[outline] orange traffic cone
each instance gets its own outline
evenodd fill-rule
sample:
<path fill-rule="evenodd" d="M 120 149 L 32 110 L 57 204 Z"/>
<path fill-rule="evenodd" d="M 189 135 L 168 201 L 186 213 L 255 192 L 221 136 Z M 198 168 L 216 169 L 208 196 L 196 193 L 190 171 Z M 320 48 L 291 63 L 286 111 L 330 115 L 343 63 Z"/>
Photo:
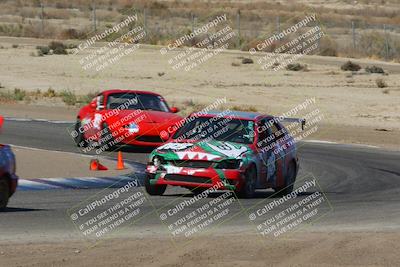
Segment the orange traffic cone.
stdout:
<path fill-rule="evenodd" d="M 90 164 L 90 170 L 95 171 L 100 171 L 107 170 L 109 169 L 105 166 L 101 164 L 100 163 L 98 159 L 91 159 Z"/>
<path fill-rule="evenodd" d="M 120 150 L 118 153 L 117 169 L 117 170 L 121 170 L 125 169 L 123 158 L 122 156 L 122 152 Z"/>

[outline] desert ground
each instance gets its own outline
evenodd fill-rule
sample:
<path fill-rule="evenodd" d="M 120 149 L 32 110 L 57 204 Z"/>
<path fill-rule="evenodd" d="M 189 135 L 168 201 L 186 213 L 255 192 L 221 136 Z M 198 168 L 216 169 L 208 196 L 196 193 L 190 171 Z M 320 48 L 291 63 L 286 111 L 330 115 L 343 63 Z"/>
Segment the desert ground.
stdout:
<path fill-rule="evenodd" d="M 397 266 L 400 260 L 398 253 L 399 247 L 399 234 L 388 232 L 346 232 L 342 233 L 310 232 L 299 232 L 283 238 L 260 240 L 255 235 L 239 233 L 199 237 L 187 244 L 183 242 L 184 246 L 178 243 L 174 245 L 168 237 L 150 236 L 112 240 L 108 240 L 93 247 L 87 247 L 84 242 L 70 241 L 59 243 L 50 242 L 40 243 L 20 244 L 16 243 L 2 246 L 0 250 L 0 261 L 6 266 L 140 266 L 249 266 L 390 266 Z"/>
<path fill-rule="evenodd" d="M 256 59 L 264 54 L 251 56 L 247 53 L 236 51 L 225 51 L 211 58 L 205 63 L 189 71 L 174 71 L 167 61 L 178 52 L 171 51 L 165 56 L 161 56 L 160 47 L 143 45 L 137 50 L 121 59 L 115 64 L 99 72 L 82 69 L 78 61 L 91 50 L 88 49 L 76 55 L 51 55 L 42 57 L 32 56 L 37 45 L 46 44 L 50 41 L 40 39 L 0 37 L 0 44 L 6 49 L 0 49 L 0 60 L 7 63 L 0 73 L 1 92 L 11 91 L 16 88 L 33 92 L 40 90 L 45 93 L 49 88 L 58 92 L 68 90 L 80 96 L 112 88 L 144 90 L 154 91 L 163 95 L 170 104 L 180 107 L 182 116 L 203 108 L 219 99 L 225 98 L 226 102 L 221 108 L 253 110 L 274 115 L 279 115 L 302 103 L 307 99 L 316 98 L 315 107 L 319 109 L 324 116 L 318 132 L 308 138 L 348 143 L 358 143 L 382 146 L 392 149 L 399 149 L 400 111 L 400 68 L 398 64 L 365 59 L 352 60 L 364 67 L 375 65 L 383 68 L 387 74 L 371 74 L 361 70 L 357 72 L 341 71 L 340 66 L 350 59 L 318 56 L 303 56 L 299 62 L 307 65 L 308 71 L 262 70 Z M 45 119 L 74 120 L 78 108 L 65 105 L 61 100 L 54 98 L 31 98 L 22 101 L 2 104 L 0 110 L 3 115 Z M 255 64 L 241 64 L 242 57 L 251 57 Z M 381 79 L 387 84 L 387 88 L 377 88 L 376 79 Z M 11 48 L 14 43 L 19 44 L 18 48 Z"/>

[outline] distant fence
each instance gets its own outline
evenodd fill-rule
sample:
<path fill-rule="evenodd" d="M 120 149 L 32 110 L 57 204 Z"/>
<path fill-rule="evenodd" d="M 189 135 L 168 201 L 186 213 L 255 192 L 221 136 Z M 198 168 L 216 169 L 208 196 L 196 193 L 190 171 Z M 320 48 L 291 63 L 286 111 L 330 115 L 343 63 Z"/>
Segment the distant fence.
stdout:
<path fill-rule="evenodd" d="M 325 36 L 321 41 L 319 49 L 314 53 L 329 56 L 372 57 L 400 62 L 400 25 L 368 24 L 361 21 L 353 21 L 333 22 L 326 20 L 321 23 Z M 96 32 L 102 31 L 111 26 L 118 21 L 109 21 L 99 20 L 94 2 L 91 3 L 87 18 L 88 22 L 77 27 L 69 23 L 68 19 L 60 26 L 51 25 L 55 19 L 49 19 L 46 14 L 46 7 L 42 5 L 37 9 L 38 13 L 35 18 L 24 19 L 24 23 L 8 23 L 0 22 L 0 35 L 43 37 L 50 38 L 73 38 L 84 39 Z M 166 44 L 177 38 L 194 30 L 212 19 L 222 12 L 198 15 L 194 12 L 171 12 L 162 8 L 136 10 L 127 8 L 124 15 L 135 12 L 139 15 L 139 21 L 147 31 L 147 36 L 142 42 L 153 44 Z M 294 19 L 287 16 L 256 16 L 249 11 L 227 10 L 227 22 L 236 32 L 236 39 L 230 41 L 230 49 L 248 50 L 256 42 L 293 25 L 298 18 Z M 23 27 L 31 28 L 31 33 Z M 314 22 L 311 27 L 319 24 Z"/>

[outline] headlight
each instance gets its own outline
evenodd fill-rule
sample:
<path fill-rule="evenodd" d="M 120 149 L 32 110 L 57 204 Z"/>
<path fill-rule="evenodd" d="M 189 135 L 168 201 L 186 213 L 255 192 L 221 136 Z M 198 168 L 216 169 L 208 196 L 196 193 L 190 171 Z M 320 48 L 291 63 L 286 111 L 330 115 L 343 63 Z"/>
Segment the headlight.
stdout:
<path fill-rule="evenodd" d="M 131 133 L 138 133 L 139 131 L 139 126 L 135 123 L 130 123 L 130 124 L 123 126 Z"/>
<path fill-rule="evenodd" d="M 156 167 L 158 167 L 162 165 L 163 164 L 165 164 L 165 160 L 162 157 L 157 156 L 153 157 L 153 158 L 151 162 L 153 166 L 154 165 Z"/>
<path fill-rule="evenodd" d="M 215 168 L 220 169 L 239 169 L 241 166 L 242 162 L 241 160 L 233 159 L 227 159 L 229 160 L 224 160 L 216 164 Z"/>

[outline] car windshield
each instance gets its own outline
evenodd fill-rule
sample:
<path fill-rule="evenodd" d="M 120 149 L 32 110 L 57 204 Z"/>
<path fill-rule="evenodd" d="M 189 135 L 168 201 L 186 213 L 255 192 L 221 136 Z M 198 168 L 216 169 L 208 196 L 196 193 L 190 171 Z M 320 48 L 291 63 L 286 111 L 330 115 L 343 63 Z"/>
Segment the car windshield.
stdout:
<path fill-rule="evenodd" d="M 116 93 L 108 96 L 107 105 L 107 109 L 120 109 L 139 110 L 137 109 L 144 110 L 152 110 L 156 111 L 169 112 L 168 106 L 164 100 L 160 96 L 149 94 L 124 93 Z"/>
<path fill-rule="evenodd" d="M 223 118 L 213 117 L 209 118 L 205 117 L 190 117 L 186 119 L 187 123 L 185 124 L 174 134 L 173 139 L 178 140 L 192 140 L 199 141 L 210 140 L 227 141 L 239 143 L 249 144 L 253 143 L 254 129 L 254 121 L 234 119 L 227 117 L 221 117 Z"/>

